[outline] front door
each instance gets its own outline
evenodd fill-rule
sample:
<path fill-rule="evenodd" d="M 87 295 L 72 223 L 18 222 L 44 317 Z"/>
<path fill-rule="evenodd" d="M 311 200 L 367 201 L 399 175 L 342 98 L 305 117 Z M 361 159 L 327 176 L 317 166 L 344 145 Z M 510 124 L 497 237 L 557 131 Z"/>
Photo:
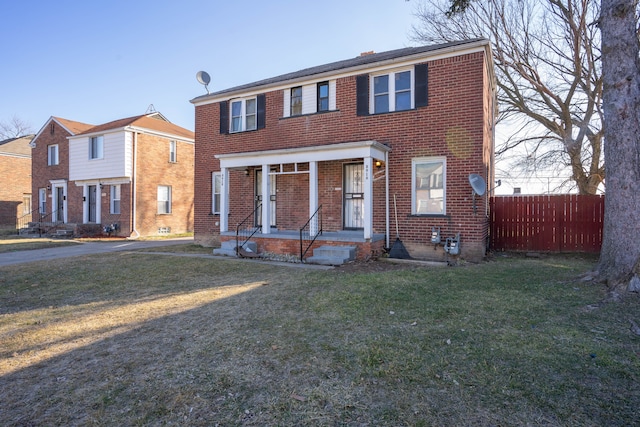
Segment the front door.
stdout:
<path fill-rule="evenodd" d="M 64 221 L 64 187 L 55 187 L 56 193 L 56 204 L 54 216 L 53 221 L 60 222 Z"/>
<path fill-rule="evenodd" d="M 97 185 L 89 185 L 88 188 L 89 199 L 88 202 L 88 222 L 92 223 L 96 223 L 96 212 L 97 190 Z"/>
<path fill-rule="evenodd" d="M 269 208 L 271 209 L 270 213 L 270 217 L 271 227 L 276 227 L 276 175 L 269 175 L 270 195 Z M 262 170 L 256 170 L 255 205 L 256 209 L 262 202 L 262 196 L 261 192 L 262 184 Z M 256 226 L 262 226 L 262 218 L 261 211 L 257 209 L 256 214 Z"/>
<path fill-rule="evenodd" d="M 364 229 L 364 182 L 363 178 L 364 166 L 363 162 L 354 164 L 348 164 L 344 165 L 344 180 L 343 221 L 343 225 L 344 229 Z"/>

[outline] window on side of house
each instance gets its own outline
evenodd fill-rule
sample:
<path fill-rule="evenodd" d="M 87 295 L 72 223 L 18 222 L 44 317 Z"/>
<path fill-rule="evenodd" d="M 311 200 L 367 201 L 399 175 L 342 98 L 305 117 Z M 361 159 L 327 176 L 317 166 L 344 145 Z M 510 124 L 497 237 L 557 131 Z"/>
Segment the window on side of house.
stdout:
<path fill-rule="evenodd" d="M 58 144 L 51 144 L 53 145 L 48 145 L 48 165 L 58 165 L 59 163 L 59 153 Z"/>
<path fill-rule="evenodd" d="M 111 185 L 110 196 L 110 214 L 121 214 L 120 208 L 121 194 L 121 187 L 118 183 L 118 185 Z"/>
<path fill-rule="evenodd" d="M 177 143 L 174 139 L 170 141 L 169 154 L 169 162 L 173 163 L 177 162 Z"/>
<path fill-rule="evenodd" d="M 221 209 L 221 201 L 222 179 L 222 174 L 219 172 L 212 172 L 212 213 L 219 214 Z"/>
<path fill-rule="evenodd" d="M 89 142 L 89 159 L 103 159 L 103 136 L 93 136 L 95 137 L 90 137 Z"/>
<path fill-rule="evenodd" d="M 158 214 L 171 214 L 171 186 L 159 185 L 157 189 Z"/>
<path fill-rule="evenodd" d="M 250 98 L 248 99 L 244 99 L 231 102 L 231 127 L 230 132 L 239 132 L 257 129 L 257 107 L 256 98 Z"/>
<path fill-rule="evenodd" d="M 444 215 L 446 212 L 446 159 L 443 157 L 429 157 L 427 158 L 417 158 L 412 160 L 412 214 L 417 215 Z"/>
<path fill-rule="evenodd" d="M 373 103 L 371 113 L 376 114 L 397 111 L 408 110 L 413 108 L 413 79 L 411 70 L 405 70 L 381 75 L 373 76 L 372 83 Z"/>
<path fill-rule="evenodd" d="M 317 112 L 329 111 L 329 82 L 322 82 L 317 84 Z"/>
<path fill-rule="evenodd" d="M 290 93 L 290 110 L 291 108 L 290 114 L 291 116 L 302 115 L 302 86 L 291 88 Z"/>

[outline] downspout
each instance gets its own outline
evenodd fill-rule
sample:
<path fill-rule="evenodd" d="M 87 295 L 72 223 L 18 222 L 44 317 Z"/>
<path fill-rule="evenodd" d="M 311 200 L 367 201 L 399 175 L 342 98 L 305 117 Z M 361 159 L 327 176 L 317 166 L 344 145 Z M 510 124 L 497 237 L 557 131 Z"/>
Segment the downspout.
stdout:
<path fill-rule="evenodd" d="M 389 156 L 388 151 L 385 151 L 385 169 L 386 167 L 385 175 L 385 211 L 385 223 L 386 229 L 385 231 L 386 235 L 386 249 L 390 248 L 390 216 L 389 193 Z"/>
<path fill-rule="evenodd" d="M 133 171 L 132 175 L 133 179 L 132 186 L 132 210 L 131 208 L 132 216 L 132 230 L 135 235 L 130 236 L 129 239 L 136 239 L 140 237 L 140 233 L 136 230 L 136 221 L 137 215 L 136 211 L 137 205 L 137 162 L 138 158 L 137 151 L 137 137 L 138 133 L 135 131 L 133 131 L 133 148 L 134 154 Z"/>

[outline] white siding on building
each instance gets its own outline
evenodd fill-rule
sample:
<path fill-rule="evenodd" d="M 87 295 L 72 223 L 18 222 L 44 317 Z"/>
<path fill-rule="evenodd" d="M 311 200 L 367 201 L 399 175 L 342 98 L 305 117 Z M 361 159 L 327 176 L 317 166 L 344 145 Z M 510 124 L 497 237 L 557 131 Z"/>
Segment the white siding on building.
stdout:
<path fill-rule="evenodd" d="M 131 177 L 132 166 L 132 137 L 130 132 L 120 131 L 119 132 L 107 133 L 103 134 L 103 158 L 99 159 L 89 159 L 89 137 L 69 138 L 69 179 L 73 181 L 127 177 Z"/>

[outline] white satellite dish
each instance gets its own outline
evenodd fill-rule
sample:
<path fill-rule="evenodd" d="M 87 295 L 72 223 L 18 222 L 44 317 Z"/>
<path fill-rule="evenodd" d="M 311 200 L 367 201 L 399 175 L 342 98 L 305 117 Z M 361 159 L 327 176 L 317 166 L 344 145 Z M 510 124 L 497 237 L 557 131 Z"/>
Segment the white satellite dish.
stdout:
<path fill-rule="evenodd" d="M 199 83 L 205 86 L 206 91 L 207 89 L 207 94 L 209 94 L 208 85 L 210 83 L 211 79 L 208 73 L 204 71 L 200 71 L 196 74 L 196 78 Z"/>
<path fill-rule="evenodd" d="M 474 194 L 476 194 L 480 196 L 484 195 L 486 191 L 486 185 L 485 181 L 480 175 L 476 174 L 470 174 L 468 178 L 471 186 L 474 192 Z"/>

